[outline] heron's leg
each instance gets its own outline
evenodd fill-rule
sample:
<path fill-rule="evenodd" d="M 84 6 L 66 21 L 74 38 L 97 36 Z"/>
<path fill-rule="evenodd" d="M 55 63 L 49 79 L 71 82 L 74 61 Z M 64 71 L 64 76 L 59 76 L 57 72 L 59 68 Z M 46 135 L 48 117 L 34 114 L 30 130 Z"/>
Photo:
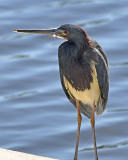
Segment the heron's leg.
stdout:
<path fill-rule="evenodd" d="M 75 151 L 74 160 L 77 160 L 78 155 L 78 151 L 79 139 L 80 131 L 81 123 L 82 119 L 80 111 L 79 102 L 77 99 L 76 101 L 77 114 L 78 122 L 77 135 L 76 142 L 76 146 Z"/>
<path fill-rule="evenodd" d="M 95 155 L 95 160 L 98 160 L 97 150 L 96 143 L 95 128 L 95 102 L 92 109 L 91 123 L 93 136 L 94 145 Z"/>

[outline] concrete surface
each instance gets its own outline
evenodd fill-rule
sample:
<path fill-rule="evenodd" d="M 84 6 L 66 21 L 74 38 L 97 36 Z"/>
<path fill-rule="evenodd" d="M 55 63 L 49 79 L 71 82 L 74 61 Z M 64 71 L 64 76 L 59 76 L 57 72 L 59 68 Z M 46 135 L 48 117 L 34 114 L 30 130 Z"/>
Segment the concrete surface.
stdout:
<path fill-rule="evenodd" d="M 10 150 L 4 149 L 0 149 L 0 160 L 55 160 L 55 159 L 44 157 L 34 155 L 20 152 Z"/>

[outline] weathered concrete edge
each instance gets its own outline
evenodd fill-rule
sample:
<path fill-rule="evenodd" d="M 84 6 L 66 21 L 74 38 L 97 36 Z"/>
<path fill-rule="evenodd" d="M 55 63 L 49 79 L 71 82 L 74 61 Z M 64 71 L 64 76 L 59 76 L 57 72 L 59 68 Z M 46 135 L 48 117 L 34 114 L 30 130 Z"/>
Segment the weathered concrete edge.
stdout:
<path fill-rule="evenodd" d="M 55 159 L 44 157 L 39 156 L 25 153 L 14 151 L 5 149 L 1 149 L 0 147 L 0 160 L 58 160 L 56 159 Z"/>

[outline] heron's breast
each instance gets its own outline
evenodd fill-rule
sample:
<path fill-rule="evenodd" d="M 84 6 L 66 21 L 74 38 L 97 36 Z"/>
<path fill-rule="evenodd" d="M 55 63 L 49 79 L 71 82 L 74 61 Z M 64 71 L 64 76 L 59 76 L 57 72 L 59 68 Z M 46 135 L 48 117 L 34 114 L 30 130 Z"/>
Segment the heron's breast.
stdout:
<path fill-rule="evenodd" d="M 93 82 L 90 82 L 90 89 L 85 89 L 84 91 L 76 90 L 69 82 L 65 77 L 66 76 L 63 76 L 64 82 L 65 87 L 67 91 L 70 96 L 75 98 L 75 99 L 80 101 L 85 104 L 90 104 L 88 105 L 93 106 L 94 102 L 97 103 L 99 99 L 100 95 L 100 91 L 98 82 L 97 77 L 96 71 L 94 66 L 92 66 L 92 72 Z"/>

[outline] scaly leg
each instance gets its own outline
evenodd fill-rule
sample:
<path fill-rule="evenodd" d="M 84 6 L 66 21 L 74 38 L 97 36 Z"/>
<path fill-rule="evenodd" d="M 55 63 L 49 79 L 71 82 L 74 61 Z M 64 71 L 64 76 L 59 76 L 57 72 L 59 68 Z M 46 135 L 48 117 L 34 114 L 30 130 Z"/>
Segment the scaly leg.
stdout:
<path fill-rule="evenodd" d="M 92 112 L 91 123 L 93 136 L 94 145 L 95 153 L 95 160 L 98 160 L 97 150 L 96 143 L 95 130 L 95 113 L 94 115 L 95 111 L 95 102 L 92 110 Z"/>
<path fill-rule="evenodd" d="M 76 145 L 75 151 L 74 160 L 77 160 L 78 156 L 78 151 L 79 139 L 80 131 L 81 123 L 82 119 L 80 111 L 79 102 L 77 99 L 76 101 L 77 114 L 78 120 L 78 127 L 77 132 Z"/>

